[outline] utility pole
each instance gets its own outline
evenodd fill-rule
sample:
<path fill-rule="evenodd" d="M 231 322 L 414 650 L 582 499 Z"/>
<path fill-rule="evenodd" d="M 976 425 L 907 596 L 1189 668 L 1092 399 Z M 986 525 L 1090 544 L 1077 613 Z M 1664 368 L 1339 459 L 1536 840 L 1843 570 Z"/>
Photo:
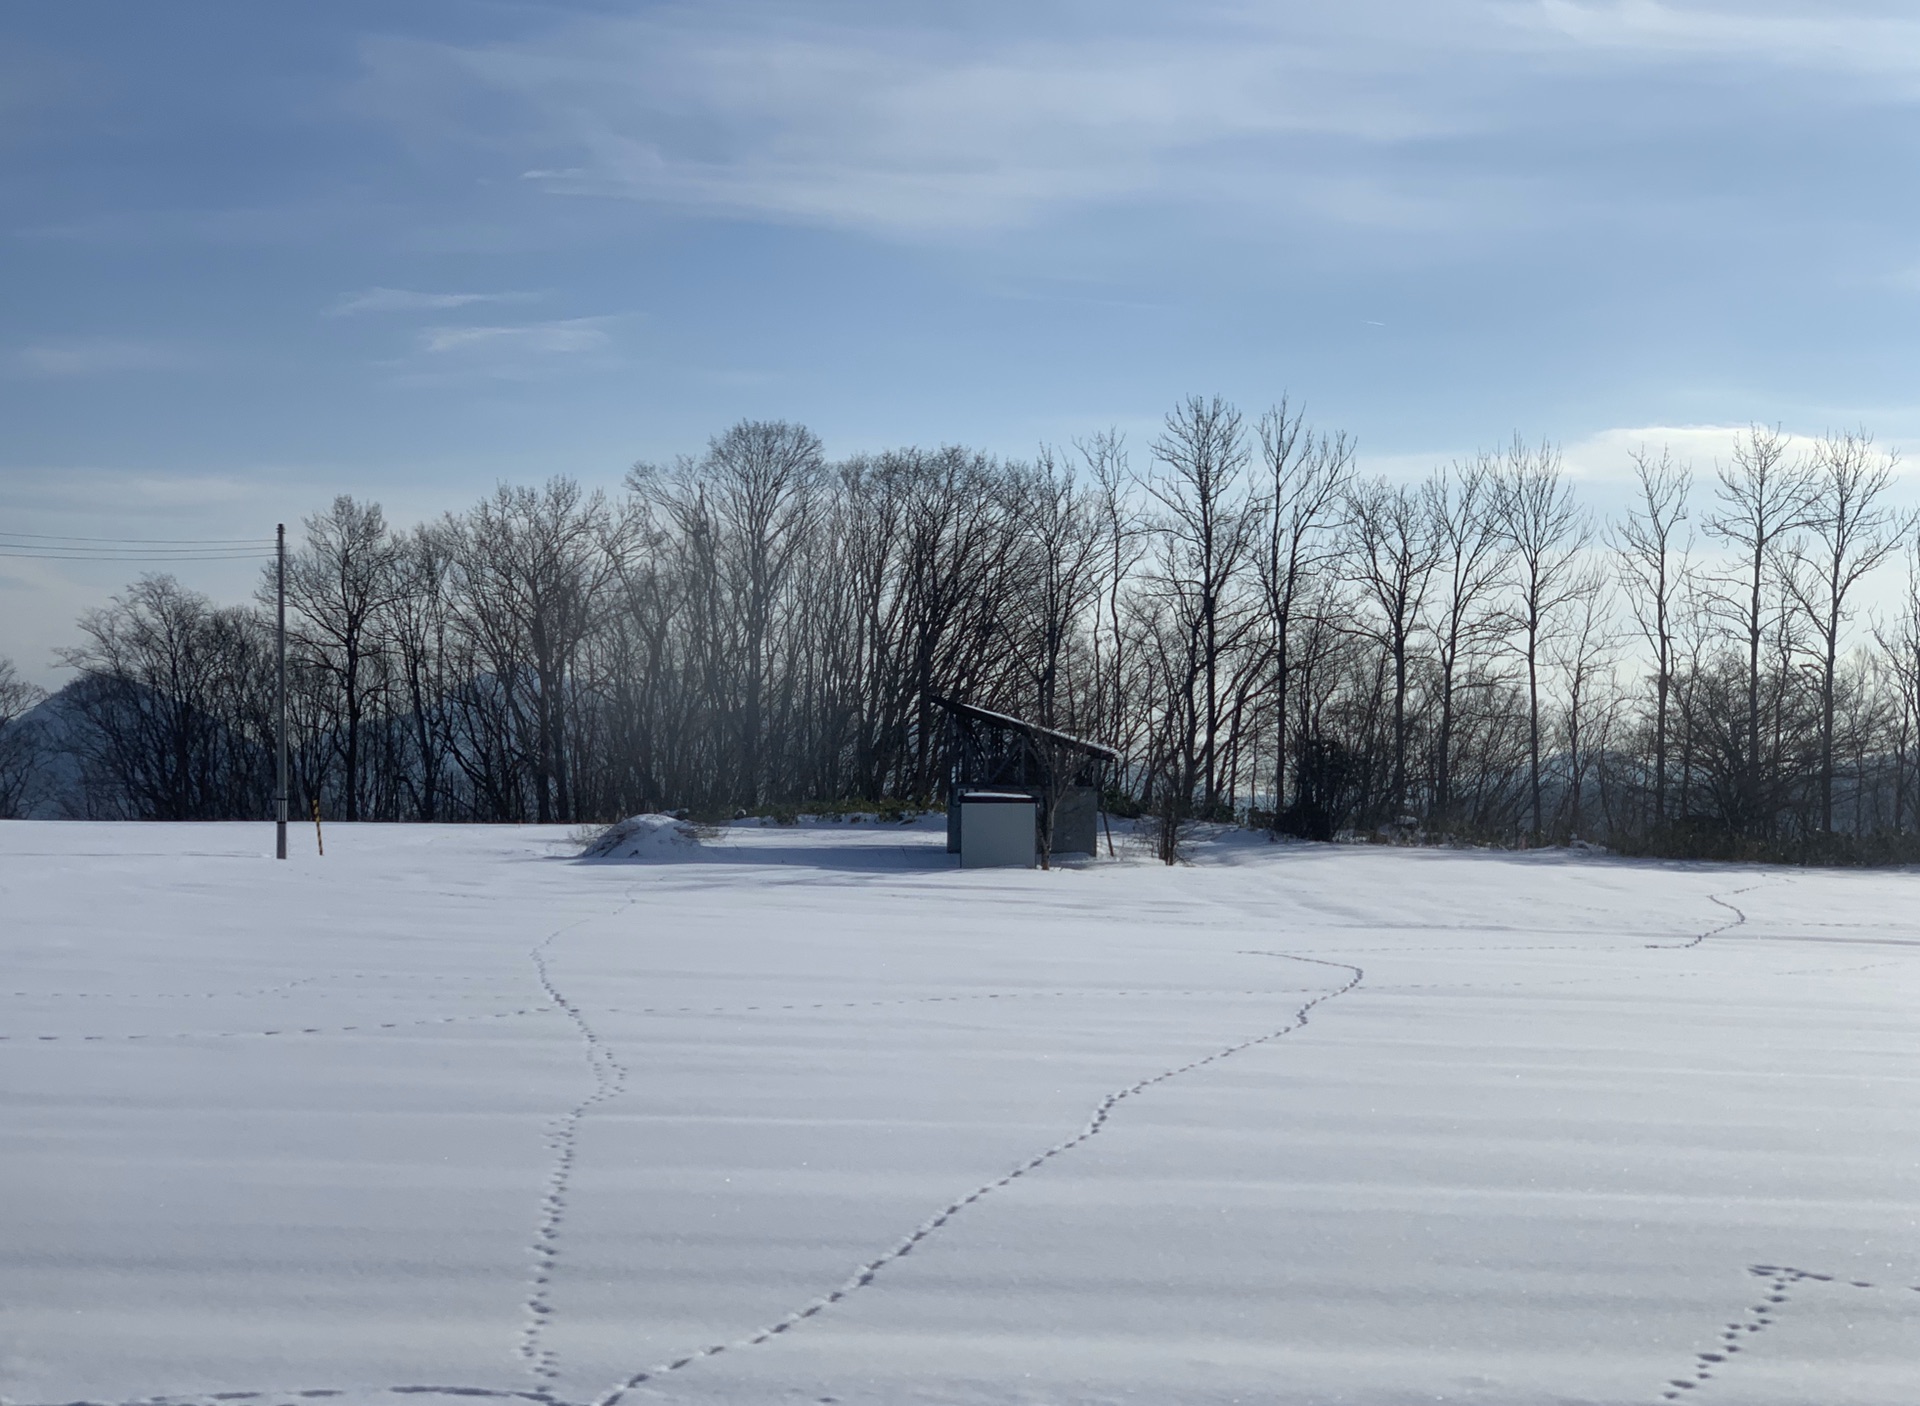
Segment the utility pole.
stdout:
<path fill-rule="evenodd" d="M 289 806 L 288 779 L 286 664 L 286 556 L 284 523 L 277 526 L 276 564 L 277 608 L 277 675 L 276 698 L 277 726 L 276 751 L 276 857 L 281 861 L 287 859 L 287 831 Z"/>

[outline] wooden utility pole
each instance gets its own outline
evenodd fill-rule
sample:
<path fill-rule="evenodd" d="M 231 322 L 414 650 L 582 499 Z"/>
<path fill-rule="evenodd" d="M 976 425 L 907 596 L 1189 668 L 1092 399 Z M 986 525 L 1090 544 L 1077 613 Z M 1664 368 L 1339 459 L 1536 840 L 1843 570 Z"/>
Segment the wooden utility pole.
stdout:
<path fill-rule="evenodd" d="M 282 523 L 277 528 L 276 562 L 277 610 L 276 758 L 276 857 L 281 860 L 287 859 L 287 832 L 289 805 L 288 781 L 286 664 L 285 529 Z"/>

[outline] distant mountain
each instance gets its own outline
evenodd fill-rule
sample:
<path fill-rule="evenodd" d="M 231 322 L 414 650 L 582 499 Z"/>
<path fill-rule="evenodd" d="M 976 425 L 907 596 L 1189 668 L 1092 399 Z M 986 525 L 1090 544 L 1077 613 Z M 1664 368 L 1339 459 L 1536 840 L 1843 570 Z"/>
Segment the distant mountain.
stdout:
<path fill-rule="evenodd" d="M 27 785 L 24 808 L 28 819 L 84 818 L 86 814 L 80 759 L 71 742 L 75 722 L 69 694 L 75 685 L 69 684 L 0 729 L 0 749 L 9 741 L 35 739 L 32 745 L 39 755 Z"/>

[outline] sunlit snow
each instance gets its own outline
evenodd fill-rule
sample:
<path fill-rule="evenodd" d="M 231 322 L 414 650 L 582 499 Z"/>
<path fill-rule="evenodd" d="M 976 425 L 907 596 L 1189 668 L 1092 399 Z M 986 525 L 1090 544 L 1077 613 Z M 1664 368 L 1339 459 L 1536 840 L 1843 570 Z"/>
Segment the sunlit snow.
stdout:
<path fill-rule="evenodd" d="M 1911 1403 L 1920 1379 L 1920 875 L 1639 864 L 1608 859 L 1205 841 L 1175 870 L 1130 854 L 1055 871 L 958 871 L 930 824 L 732 828 L 645 849 L 647 862 L 583 862 L 563 828 L 329 827 L 322 859 L 307 828 L 277 865 L 268 826 L 0 824 L 0 1397 L 11 1403 L 330 1399 L 353 1404 L 498 1394 L 577 1402 L 1102 1403 Z"/>

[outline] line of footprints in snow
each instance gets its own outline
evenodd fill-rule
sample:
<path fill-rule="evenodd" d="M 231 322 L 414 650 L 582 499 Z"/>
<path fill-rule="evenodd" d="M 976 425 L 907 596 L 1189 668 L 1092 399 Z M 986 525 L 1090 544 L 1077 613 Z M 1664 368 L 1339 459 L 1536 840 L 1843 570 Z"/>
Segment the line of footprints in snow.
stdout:
<path fill-rule="evenodd" d="M 650 1016 L 683 1014 L 736 1015 L 782 1011 L 841 1010 L 983 1001 L 1008 1002 L 1037 999 L 1086 998 L 1152 998 L 1193 997 L 1213 999 L 1228 996 L 1266 996 L 1296 994 L 1300 988 L 1230 990 L 1154 990 L 1096 989 L 971 993 L 940 996 L 876 999 L 863 1001 L 703 1007 L 598 1008 L 596 1013 Z M 549 1014 L 563 1009 L 552 1004 L 532 1007 L 401 1021 L 322 1027 L 293 1027 L 248 1031 L 198 1031 L 101 1034 L 0 1034 L 0 1042 L 97 1042 L 255 1038 L 288 1035 L 319 1035 L 388 1030 Z"/>
<path fill-rule="evenodd" d="M 1809 1282 L 1833 1284 L 1859 1290 L 1873 1290 L 1885 1288 L 1869 1281 L 1850 1279 L 1788 1266 L 1759 1264 L 1749 1266 L 1749 1274 L 1768 1282 L 1770 1291 L 1761 1302 L 1752 1306 L 1744 1319 L 1730 1321 L 1721 1332 L 1720 1348 L 1697 1353 L 1693 1378 L 1671 1378 L 1662 1394 L 1664 1400 L 1677 1400 L 1712 1379 L 1718 1369 L 1743 1350 L 1743 1339 L 1773 1325 L 1783 1306 L 1789 1302 L 1791 1289 L 1796 1285 Z M 1891 1287 L 1920 1293 L 1920 1284 Z"/>
<path fill-rule="evenodd" d="M 575 1007 L 554 985 L 546 968 L 545 952 L 565 928 L 550 935 L 531 953 L 549 1004 L 509 1011 L 371 1026 L 376 1029 L 561 1011 L 586 1041 L 596 1089 L 564 1116 L 548 1137 L 553 1158 L 534 1248 L 535 1263 L 520 1350 L 538 1381 L 551 1384 L 558 1376 L 558 1360 L 541 1339 L 552 1310 L 548 1295 L 559 1257 L 558 1240 L 576 1148 L 578 1125 L 593 1106 L 620 1093 L 627 1071 Z M 1365 973 L 1350 964 L 1283 952 L 1244 952 L 1345 969 L 1353 977 L 1338 989 L 1322 991 L 1298 1010 L 1290 1024 L 1148 1078 L 1105 1097 L 1081 1132 L 1051 1147 L 1003 1177 L 950 1204 L 842 1286 L 744 1341 L 761 1344 L 868 1284 L 883 1267 L 906 1254 L 970 1204 L 1098 1134 L 1119 1102 L 1152 1086 L 1245 1049 L 1277 1039 L 1306 1024 L 1314 1007 L 1360 986 Z M 1773 1324 L 1792 1287 L 1803 1282 L 1834 1283 L 1869 1291 L 1877 1285 L 1787 1266 L 1752 1265 L 1748 1272 L 1768 1282 L 1771 1292 L 1743 1318 L 1726 1324 L 1718 1350 L 1698 1352 L 1692 1378 L 1671 1378 L 1661 1396 L 1675 1401 L 1712 1380 L 1716 1371 L 1743 1350 L 1743 1340 Z M 1223 995 L 1221 991 L 1109 991 L 990 993 L 772 1007 L 763 1009 L 832 1009 L 1042 996 Z M 395 1394 L 511 1398 L 561 1406 L 549 1387 L 521 1390 L 460 1386 L 399 1386 L 388 1389 Z M 342 1395 L 330 1389 L 293 1392 L 226 1392 L 203 1397 L 151 1397 L 137 1406 L 187 1406 L 192 1403 L 256 1401 L 278 1397 L 320 1398 Z M 727 1345 L 717 1344 L 651 1369 L 634 1373 L 595 1404 L 611 1406 L 640 1384 L 726 1350 Z M 1736 917 L 1677 946 L 1687 948 L 1745 921 L 1743 911 L 1717 897 L 1713 900 Z M 700 1008 L 654 1008 L 609 1013 L 648 1014 L 692 1013 Z M 307 979 L 249 994 L 280 994 L 314 979 Z M 144 1035 L 67 1037 L 83 1039 L 143 1039 Z M 700 1013 L 744 1013 L 738 1008 L 716 1007 Z M 1246 996 L 1283 994 L 1276 990 L 1246 990 Z M 319 1034 L 322 1030 L 310 1027 L 298 1033 Z M 1920 1285 L 1899 1286 L 1920 1293 Z"/>
<path fill-rule="evenodd" d="M 1905 1290 L 1920 1294 L 1920 1284 L 1887 1286 L 1789 1266 L 1758 1264 L 1749 1266 L 1748 1273 L 1765 1282 L 1769 1292 L 1741 1318 L 1726 1323 L 1719 1348 L 1698 1353 L 1693 1377 L 1670 1379 L 1661 1399 L 1672 1402 L 1706 1385 L 1743 1347 L 1743 1340 L 1774 1325 L 1796 1286 L 1808 1283 L 1830 1284 L 1858 1290 Z M 200 1395 L 152 1396 L 118 1406 L 212 1406 L 216 1403 L 276 1401 L 293 1406 L 296 1399 L 335 1398 L 346 1393 L 336 1390 L 316 1389 L 296 1391 L 232 1391 Z M 523 1390 L 449 1385 L 412 1385 L 387 1388 L 392 1394 L 524 1400 L 547 1406 L 568 1406 L 548 1389 Z M 656 1368 L 652 1373 L 639 1373 L 602 1400 L 617 1401 L 625 1391 L 663 1370 Z M 705 1354 L 695 1354 L 668 1365 L 665 1370 L 675 1370 Z M 106 1406 L 102 1403 L 81 1401 L 68 1406 Z M 777 1329 L 756 1335 L 755 1342 L 772 1335 Z M 845 1295 L 844 1289 L 828 1297 L 835 1300 Z M 1084 1132 L 1072 1142 L 1082 1141 L 1089 1133 Z"/>

